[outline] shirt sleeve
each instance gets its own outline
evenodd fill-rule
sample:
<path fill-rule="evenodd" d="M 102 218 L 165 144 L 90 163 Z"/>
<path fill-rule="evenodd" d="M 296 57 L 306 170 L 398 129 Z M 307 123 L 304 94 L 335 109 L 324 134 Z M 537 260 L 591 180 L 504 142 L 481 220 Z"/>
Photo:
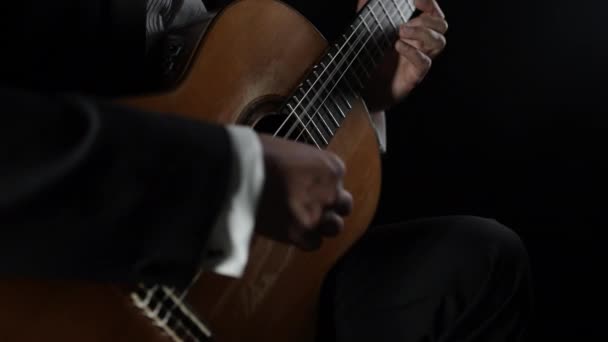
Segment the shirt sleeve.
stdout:
<path fill-rule="evenodd" d="M 240 277 L 244 271 L 248 258 L 251 238 L 253 233 L 257 208 L 264 181 L 264 168 L 262 147 L 256 133 L 250 128 L 233 125 L 227 127 L 234 149 L 234 156 L 230 189 L 231 193 L 226 202 L 211 233 L 204 250 L 201 267 L 202 270 L 210 270 L 216 273 L 232 277 Z"/>
<path fill-rule="evenodd" d="M 387 153 L 387 145 L 386 122 L 386 115 L 385 111 L 378 112 L 372 113 L 371 112 L 370 116 L 373 126 L 375 130 L 380 147 L 380 153 Z"/>

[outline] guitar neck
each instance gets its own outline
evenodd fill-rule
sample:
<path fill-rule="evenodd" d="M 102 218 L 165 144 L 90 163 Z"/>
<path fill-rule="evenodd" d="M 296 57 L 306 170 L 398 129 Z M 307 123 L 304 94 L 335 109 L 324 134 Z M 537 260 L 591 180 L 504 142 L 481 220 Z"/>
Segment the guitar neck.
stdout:
<path fill-rule="evenodd" d="M 309 74 L 285 103 L 282 109 L 282 113 L 289 116 L 275 135 L 325 148 L 329 143 L 352 108 L 353 100 L 358 97 L 374 71 L 396 39 L 398 27 L 410 19 L 415 9 L 410 0 L 370 0 L 361 10 L 356 17 L 336 41 L 331 44 L 318 63 L 314 65 Z"/>

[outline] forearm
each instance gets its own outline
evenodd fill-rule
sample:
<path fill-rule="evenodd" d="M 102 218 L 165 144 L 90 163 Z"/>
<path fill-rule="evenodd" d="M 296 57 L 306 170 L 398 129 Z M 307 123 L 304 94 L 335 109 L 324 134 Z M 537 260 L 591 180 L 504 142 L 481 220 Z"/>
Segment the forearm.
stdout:
<path fill-rule="evenodd" d="M 198 270 L 203 248 L 227 195 L 232 156 L 230 141 L 225 128 L 183 120 L 173 116 L 144 113 L 86 99 L 70 100 L 2 88 L 0 95 L 6 113 L 0 119 L 0 162 L 2 169 L 0 176 L 0 223 L 2 238 L 0 242 L 0 274 L 51 277 L 73 277 L 111 281 L 127 281 L 184 282 Z"/>

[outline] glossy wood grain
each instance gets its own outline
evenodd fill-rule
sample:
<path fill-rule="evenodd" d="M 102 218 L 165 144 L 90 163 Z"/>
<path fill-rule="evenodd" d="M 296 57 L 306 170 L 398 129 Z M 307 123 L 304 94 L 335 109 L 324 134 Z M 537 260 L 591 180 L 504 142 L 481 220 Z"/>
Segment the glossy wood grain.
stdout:
<path fill-rule="evenodd" d="M 315 331 L 316 307 L 321 283 L 326 273 L 340 256 L 365 232 L 376 208 L 380 186 L 379 147 L 364 104 L 359 100 L 328 147 L 346 162 L 345 187 L 352 192 L 354 199 L 354 212 L 346 221 L 346 229 L 339 237 L 329 240 L 317 252 L 302 252 L 291 247 L 255 236 L 246 273 L 240 280 L 207 273 L 202 274 L 185 300 L 211 327 L 219 342 L 254 341 L 311 342 Z M 241 122 L 248 107 L 261 99 L 287 97 L 326 48 L 327 43 L 316 29 L 301 15 L 281 2 L 269 0 L 244 0 L 236 2 L 217 17 L 204 36 L 187 75 L 177 87 L 167 92 L 119 100 L 125 105 L 221 124 Z M 96 284 L 54 283 L 4 282 L 0 285 L 0 323 L 0 341 L 118 341 L 159 342 L 168 340 L 131 305 L 126 292 L 118 287 Z"/>

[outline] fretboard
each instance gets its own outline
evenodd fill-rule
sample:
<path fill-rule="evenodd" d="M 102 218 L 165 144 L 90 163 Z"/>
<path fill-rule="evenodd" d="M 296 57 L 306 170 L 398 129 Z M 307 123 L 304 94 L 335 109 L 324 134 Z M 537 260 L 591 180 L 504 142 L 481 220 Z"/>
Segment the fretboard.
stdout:
<path fill-rule="evenodd" d="M 407 22 L 415 10 L 410 0 L 370 0 L 336 41 L 332 43 L 320 60 L 283 106 L 280 113 L 288 116 L 274 136 L 308 143 L 323 148 L 327 146 L 352 108 L 354 100 L 358 97 L 373 73 L 386 54 L 393 46 L 400 25 Z"/>

